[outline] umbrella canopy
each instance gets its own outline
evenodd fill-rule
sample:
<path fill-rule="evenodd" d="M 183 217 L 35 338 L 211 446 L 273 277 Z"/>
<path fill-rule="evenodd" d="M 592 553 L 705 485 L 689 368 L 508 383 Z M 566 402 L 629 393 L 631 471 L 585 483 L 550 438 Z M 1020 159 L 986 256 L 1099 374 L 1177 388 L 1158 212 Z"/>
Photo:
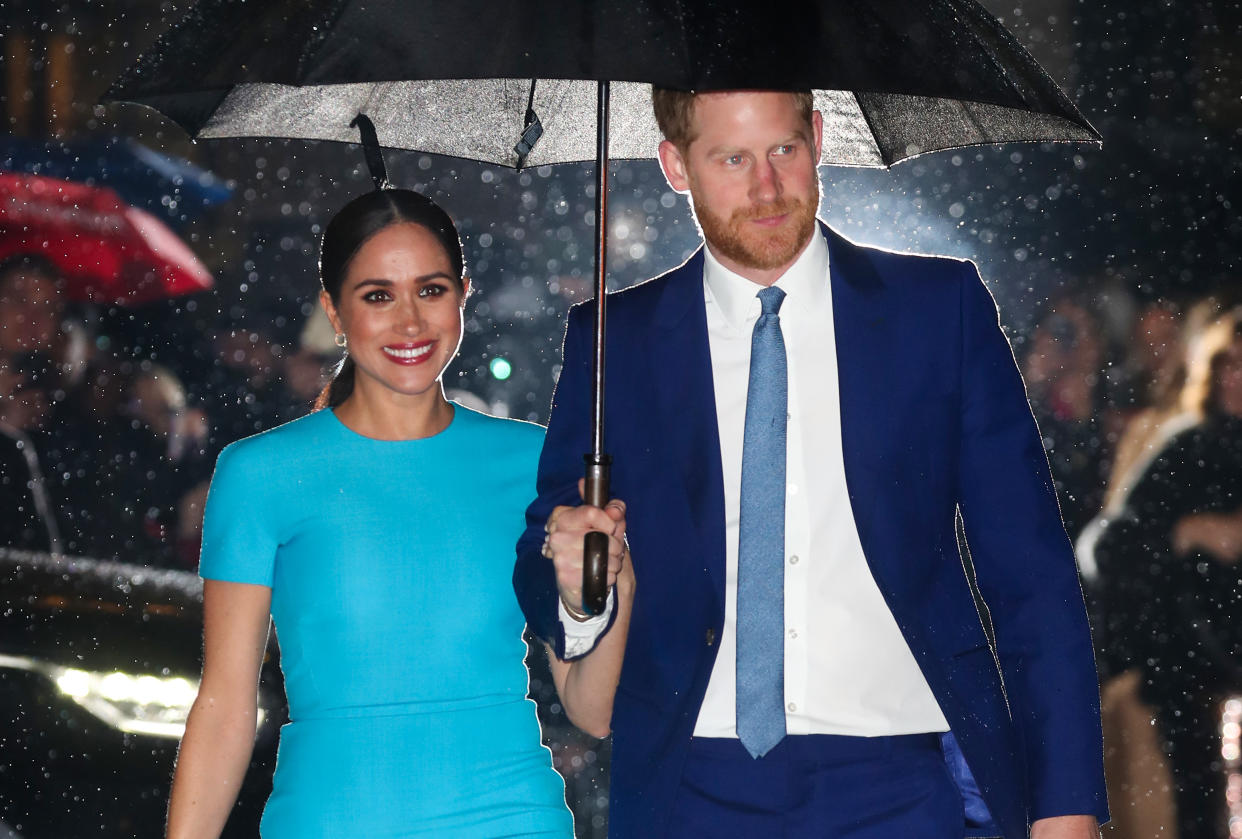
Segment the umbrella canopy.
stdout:
<path fill-rule="evenodd" d="M 1099 137 L 1058 87 L 998 21 L 972 0 L 788 0 L 777 7 L 763 0 L 622 0 L 502 2 L 491 0 L 278 0 L 261 4 L 231 0 L 203 0 L 113 85 L 104 99 L 132 101 L 159 109 L 198 138 L 257 136 L 350 141 L 359 122 L 371 147 L 372 122 L 379 144 L 516 166 L 596 160 L 597 174 L 593 451 L 587 455 L 586 502 L 602 507 L 607 499 L 608 456 L 603 451 L 606 159 L 654 157 L 661 138 L 650 108 L 650 85 L 697 91 L 736 89 L 812 90 L 824 120 L 822 163 L 884 167 L 922 153 L 956 147 L 1014 141 L 1099 141 Z M 602 575 L 607 540 L 595 532 L 586 549 L 584 604 L 597 614 L 604 606 Z M 378 154 L 368 154 L 377 185 L 385 182 Z"/>
<path fill-rule="evenodd" d="M 775 14 L 770 4 L 750 0 L 729 4 L 676 0 L 504 3 L 487 0 L 458 0 L 453 4 L 391 0 L 284 0 L 262 4 L 204 0 L 119 79 L 104 98 L 152 105 L 199 137 L 263 136 L 353 141 L 349 121 L 360 111 L 374 120 L 380 144 L 511 165 L 596 160 L 596 81 L 611 81 L 611 158 L 650 158 L 660 138 L 650 111 L 649 84 L 691 90 L 750 88 L 812 89 L 825 120 L 823 163 L 884 167 L 921 153 L 968 145 L 1018 141 L 1099 141 L 1098 134 L 1011 34 L 973 0 L 875 0 L 865 3 L 790 0 Z M 514 149 L 534 112 L 544 132 L 524 161 Z"/>
<path fill-rule="evenodd" d="M 203 210 L 229 200 L 233 189 L 212 173 L 185 160 L 165 155 L 128 138 L 113 137 L 106 140 L 64 141 L 37 141 L 4 134 L 0 139 L 0 170 L 45 176 L 111 187 L 128 203 L 145 209 L 174 222 L 178 219 L 200 215 Z"/>
<path fill-rule="evenodd" d="M 70 299 L 129 305 L 210 289 L 213 284 L 212 276 L 187 245 L 153 215 L 124 203 L 111 189 L 39 176 L 0 173 L 0 258 L 27 252 L 39 253 L 54 262 L 65 274 Z"/>

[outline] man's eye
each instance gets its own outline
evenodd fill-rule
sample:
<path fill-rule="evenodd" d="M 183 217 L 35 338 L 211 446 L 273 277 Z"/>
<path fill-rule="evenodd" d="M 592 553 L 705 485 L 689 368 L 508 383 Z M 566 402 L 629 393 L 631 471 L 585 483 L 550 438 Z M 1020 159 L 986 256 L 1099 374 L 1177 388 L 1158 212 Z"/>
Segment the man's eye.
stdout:
<path fill-rule="evenodd" d="M 793 153 L 796 148 L 794 144 L 786 144 L 776 148 L 775 153 L 781 155 L 785 155 Z"/>
<path fill-rule="evenodd" d="M 743 157 L 740 155 L 732 155 L 725 159 L 725 163 L 730 166 L 735 166 L 743 164 Z"/>

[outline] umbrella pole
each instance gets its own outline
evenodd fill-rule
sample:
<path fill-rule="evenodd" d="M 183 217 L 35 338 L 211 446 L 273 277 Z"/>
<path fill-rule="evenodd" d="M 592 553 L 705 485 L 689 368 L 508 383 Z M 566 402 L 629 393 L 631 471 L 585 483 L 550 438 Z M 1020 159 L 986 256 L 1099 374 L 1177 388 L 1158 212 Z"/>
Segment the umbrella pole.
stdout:
<path fill-rule="evenodd" d="M 584 455 L 585 467 L 584 502 L 602 508 L 607 504 L 610 494 L 610 471 L 611 457 L 603 452 L 604 400 L 606 270 L 609 97 L 609 82 L 599 81 L 597 96 L 597 151 L 595 235 L 596 291 L 592 392 L 592 451 Z M 591 531 L 584 536 L 583 582 L 582 593 L 583 607 L 589 614 L 598 615 L 604 611 L 607 595 L 608 535 L 598 531 Z"/>

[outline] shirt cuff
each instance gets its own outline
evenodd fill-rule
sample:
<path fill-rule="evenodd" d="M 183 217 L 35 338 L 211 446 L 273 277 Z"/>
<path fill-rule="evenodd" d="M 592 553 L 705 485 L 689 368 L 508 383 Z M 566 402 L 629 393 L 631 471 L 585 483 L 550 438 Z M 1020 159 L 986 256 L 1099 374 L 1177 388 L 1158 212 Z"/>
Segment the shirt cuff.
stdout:
<path fill-rule="evenodd" d="M 570 616 L 562 601 L 558 597 L 558 614 L 565 636 L 565 655 L 567 659 L 582 656 L 591 650 L 599 638 L 608 627 L 612 612 L 615 607 L 615 586 L 610 588 L 605 608 L 601 614 L 591 617 L 584 621 L 577 621 Z"/>

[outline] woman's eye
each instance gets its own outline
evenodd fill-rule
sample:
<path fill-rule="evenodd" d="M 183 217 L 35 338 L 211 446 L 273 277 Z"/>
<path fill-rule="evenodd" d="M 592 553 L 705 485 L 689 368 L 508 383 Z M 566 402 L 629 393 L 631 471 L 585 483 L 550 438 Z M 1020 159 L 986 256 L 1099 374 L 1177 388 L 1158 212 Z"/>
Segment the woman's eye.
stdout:
<path fill-rule="evenodd" d="M 444 286 L 439 284 L 430 284 L 422 287 L 419 291 L 419 295 L 423 297 L 432 297 L 439 296 L 445 293 L 448 289 Z"/>
<path fill-rule="evenodd" d="M 366 302 L 370 303 L 379 302 L 383 302 L 391 299 L 391 297 L 386 290 L 373 290 L 364 294 L 362 299 Z"/>

